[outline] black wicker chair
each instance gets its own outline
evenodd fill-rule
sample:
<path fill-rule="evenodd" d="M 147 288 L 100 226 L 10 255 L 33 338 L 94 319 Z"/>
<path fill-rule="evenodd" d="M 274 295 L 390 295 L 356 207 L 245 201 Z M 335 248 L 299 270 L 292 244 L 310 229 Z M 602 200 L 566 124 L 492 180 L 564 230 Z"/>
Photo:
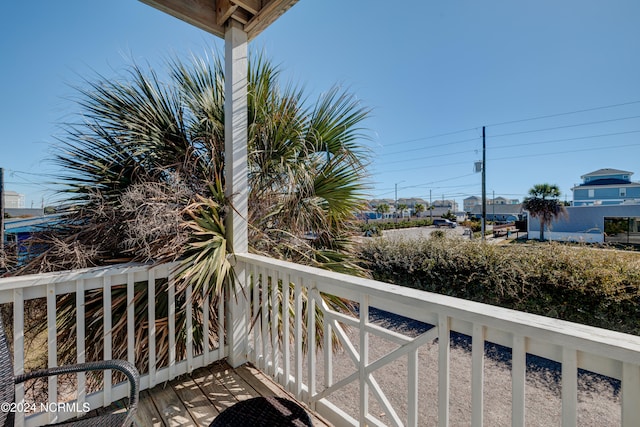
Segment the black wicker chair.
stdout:
<path fill-rule="evenodd" d="M 99 371 L 111 369 L 122 372 L 127 378 L 130 386 L 128 412 L 106 414 L 96 417 L 78 419 L 55 425 L 88 426 L 130 426 L 133 422 L 133 418 L 137 409 L 139 390 L 139 374 L 136 368 L 127 361 L 119 360 L 100 361 L 57 367 L 35 371 L 14 377 L 11 354 L 9 350 L 2 320 L 0 318 L 0 403 L 13 403 L 15 398 L 15 385 L 31 379 L 55 376 L 63 374 L 92 371 Z M 0 426 L 14 426 L 14 414 L 10 412 L 0 412 Z"/>

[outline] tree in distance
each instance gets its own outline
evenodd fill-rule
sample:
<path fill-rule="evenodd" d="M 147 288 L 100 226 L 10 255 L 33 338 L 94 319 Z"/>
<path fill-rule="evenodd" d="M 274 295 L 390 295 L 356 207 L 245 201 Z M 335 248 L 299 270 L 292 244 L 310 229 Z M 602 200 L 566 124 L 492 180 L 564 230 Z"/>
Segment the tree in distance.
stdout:
<path fill-rule="evenodd" d="M 534 185 L 529 191 L 529 197 L 525 198 L 523 205 L 523 209 L 529 212 L 530 216 L 538 219 L 540 223 L 540 240 L 544 242 L 544 229 L 556 219 L 567 214 L 564 205 L 559 199 L 561 194 L 558 186 L 546 183 Z"/>

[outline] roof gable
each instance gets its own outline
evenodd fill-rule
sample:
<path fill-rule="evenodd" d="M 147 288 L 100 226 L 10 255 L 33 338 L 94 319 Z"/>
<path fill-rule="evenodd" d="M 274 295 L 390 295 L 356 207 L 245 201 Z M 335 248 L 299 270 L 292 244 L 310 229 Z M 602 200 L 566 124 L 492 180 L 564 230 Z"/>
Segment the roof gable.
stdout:
<path fill-rule="evenodd" d="M 610 175 L 627 175 L 632 176 L 633 172 L 615 169 L 609 168 L 603 168 L 590 173 L 586 174 L 580 177 L 583 179 L 587 177 L 603 176 Z"/>

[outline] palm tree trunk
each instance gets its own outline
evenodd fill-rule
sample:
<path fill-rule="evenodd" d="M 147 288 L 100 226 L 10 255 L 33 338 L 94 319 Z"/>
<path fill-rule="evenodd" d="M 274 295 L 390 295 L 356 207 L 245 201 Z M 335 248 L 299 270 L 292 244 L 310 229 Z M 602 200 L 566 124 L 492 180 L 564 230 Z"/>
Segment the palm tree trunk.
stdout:
<path fill-rule="evenodd" d="M 545 221 L 542 219 L 540 219 L 540 241 L 544 241 L 544 233 Z"/>

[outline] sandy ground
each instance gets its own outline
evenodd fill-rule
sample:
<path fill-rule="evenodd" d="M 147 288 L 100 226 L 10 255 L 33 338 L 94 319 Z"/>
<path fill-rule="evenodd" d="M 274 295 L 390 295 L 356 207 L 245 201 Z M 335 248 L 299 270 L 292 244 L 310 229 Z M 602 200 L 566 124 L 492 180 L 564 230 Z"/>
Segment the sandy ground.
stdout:
<path fill-rule="evenodd" d="M 532 360 L 528 360 L 526 394 L 526 426 L 561 426 L 560 374 L 558 364 L 543 360 Z M 511 426 L 511 369 L 510 354 L 502 348 L 485 346 L 484 386 L 484 425 L 491 426 Z M 578 425 L 599 427 L 620 425 L 620 401 L 616 383 L 600 377 L 583 373 L 579 376 Z M 452 336 L 450 355 L 450 426 L 471 426 L 471 361 L 470 342 L 462 336 Z M 419 349 L 419 426 L 436 426 L 438 422 L 438 343 L 434 340 Z M 374 377 L 404 424 L 407 418 L 407 357 L 405 356 L 377 371 Z M 356 381 L 331 395 L 328 399 L 358 420 L 359 394 Z M 357 368 L 345 352 L 341 351 L 334 356 L 334 383 L 352 374 Z M 398 345 L 370 334 L 370 363 L 394 350 Z M 424 325 L 415 327 L 383 319 L 379 321 L 412 337 L 425 330 Z M 393 424 L 372 394 L 369 399 L 370 412 L 389 425 Z M 323 390 L 324 362 L 320 353 L 317 358 L 317 390 Z M 347 333 L 356 349 L 359 343 L 358 331 L 352 330 Z"/>

